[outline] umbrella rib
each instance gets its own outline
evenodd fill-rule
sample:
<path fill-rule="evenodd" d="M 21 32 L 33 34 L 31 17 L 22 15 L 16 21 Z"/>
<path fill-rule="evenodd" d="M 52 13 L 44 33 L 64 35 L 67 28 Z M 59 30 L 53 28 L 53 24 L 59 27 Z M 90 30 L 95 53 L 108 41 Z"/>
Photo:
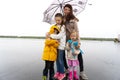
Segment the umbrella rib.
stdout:
<path fill-rule="evenodd" d="M 56 9 L 51 17 L 52 17 L 54 16 L 55 12 L 56 12 L 59 7 L 57 7 L 57 9 Z M 51 18 L 51 19 L 52 19 L 53 18 Z"/>
<path fill-rule="evenodd" d="M 84 4 L 71 4 L 72 6 L 75 5 L 82 5 L 88 3 L 86 2 L 82 3 Z"/>
<path fill-rule="evenodd" d="M 59 4 L 61 2 L 58 0 Z"/>
<path fill-rule="evenodd" d="M 72 1 L 74 0 L 70 0 L 65 2 L 63 3 L 67 3 Z"/>
<path fill-rule="evenodd" d="M 52 10 L 52 9 L 57 8 L 58 4 L 57 6 L 55 6 L 50 9 L 48 8 L 46 11 L 47 13 Z"/>
<path fill-rule="evenodd" d="M 63 5 L 64 1 L 64 0 L 62 2 Z"/>
<path fill-rule="evenodd" d="M 83 9 L 84 9 L 84 8 L 80 6 L 75 4 L 70 4 L 73 6 L 77 6 Z"/>
<path fill-rule="evenodd" d="M 60 9 L 63 14 L 63 9 L 61 7 Z"/>
<path fill-rule="evenodd" d="M 60 5 L 58 4 L 50 4 L 53 5 Z"/>

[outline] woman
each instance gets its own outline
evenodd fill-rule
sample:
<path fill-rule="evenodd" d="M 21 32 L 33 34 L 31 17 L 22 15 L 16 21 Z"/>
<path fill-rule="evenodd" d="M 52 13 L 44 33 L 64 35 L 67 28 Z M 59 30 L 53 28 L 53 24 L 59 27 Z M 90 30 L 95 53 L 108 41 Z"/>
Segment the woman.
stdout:
<path fill-rule="evenodd" d="M 73 10 L 71 5 L 70 4 L 66 4 L 64 7 L 64 11 L 63 9 L 64 13 L 64 22 L 66 30 L 66 41 L 70 39 L 70 34 L 74 29 L 79 35 L 79 30 L 77 24 L 78 20 L 79 21 L 73 14 Z M 85 73 L 84 74 L 83 60 L 82 55 L 80 52 L 78 55 L 78 61 L 81 63 L 79 64 L 80 70 L 80 75 L 82 78 L 83 79 L 88 79 Z M 64 54 L 64 66 L 66 69 L 67 71 L 68 69 L 68 68 L 66 60 L 65 53 Z M 78 41 L 80 44 L 80 36 L 78 36 Z M 77 46 L 80 47 L 80 46 L 81 45 Z"/>

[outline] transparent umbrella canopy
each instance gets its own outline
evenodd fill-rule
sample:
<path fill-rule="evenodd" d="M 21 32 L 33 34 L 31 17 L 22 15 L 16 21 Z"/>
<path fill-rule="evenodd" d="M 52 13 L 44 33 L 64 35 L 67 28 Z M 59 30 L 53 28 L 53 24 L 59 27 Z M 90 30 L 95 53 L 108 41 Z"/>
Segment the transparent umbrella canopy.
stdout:
<path fill-rule="evenodd" d="M 45 10 L 43 14 L 44 14 L 43 22 L 48 22 L 46 23 L 53 24 L 55 22 L 54 19 L 55 14 L 58 13 L 62 13 L 63 15 L 63 7 L 67 4 L 73 5 L 72 6 L 74 15 L 77 15 L 82 12 L 85 8 L 87 1 L 88 0 L 54 0 L 52 4 Z"/>

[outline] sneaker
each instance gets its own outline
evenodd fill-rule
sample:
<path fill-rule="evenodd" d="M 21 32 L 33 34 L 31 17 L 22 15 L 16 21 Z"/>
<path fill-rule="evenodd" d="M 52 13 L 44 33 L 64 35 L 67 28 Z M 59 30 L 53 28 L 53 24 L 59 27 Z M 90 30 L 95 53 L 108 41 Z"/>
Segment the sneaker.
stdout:
<path fill-rule="evenodd" d="M 80 72 L 80 75 L 82 79 L 87 80 L 88 80 L 88 78 L 84 71 Z"/>
<path fill-rule="evenodd" d="M 54 76 L 54 78 L 58 79 L 59 75 L 59 72 L 57 72 Z"/>
<path fill-rule="evenodd" d="M 61 72 L 58 77 L 58 80 L 62 80 L 65 76 L 65 74 L 61 74 Z"/>
<path fill-rule="evenodd" d="M 42 76 L 42 80 L 47 80 L 47 76 Z"/>

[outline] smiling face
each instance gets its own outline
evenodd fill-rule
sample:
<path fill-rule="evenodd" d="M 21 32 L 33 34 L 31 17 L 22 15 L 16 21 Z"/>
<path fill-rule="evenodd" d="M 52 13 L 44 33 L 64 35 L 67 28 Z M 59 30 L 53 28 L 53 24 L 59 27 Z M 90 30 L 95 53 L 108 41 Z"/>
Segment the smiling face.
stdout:
<path fill-rule="evenodd" d="M 77 41 L 77 34 L 78 33 L 74 32 L 73 33 L 72 32 L 70 36 L 71 40 L 75 41 L 76 39 Z"/>

